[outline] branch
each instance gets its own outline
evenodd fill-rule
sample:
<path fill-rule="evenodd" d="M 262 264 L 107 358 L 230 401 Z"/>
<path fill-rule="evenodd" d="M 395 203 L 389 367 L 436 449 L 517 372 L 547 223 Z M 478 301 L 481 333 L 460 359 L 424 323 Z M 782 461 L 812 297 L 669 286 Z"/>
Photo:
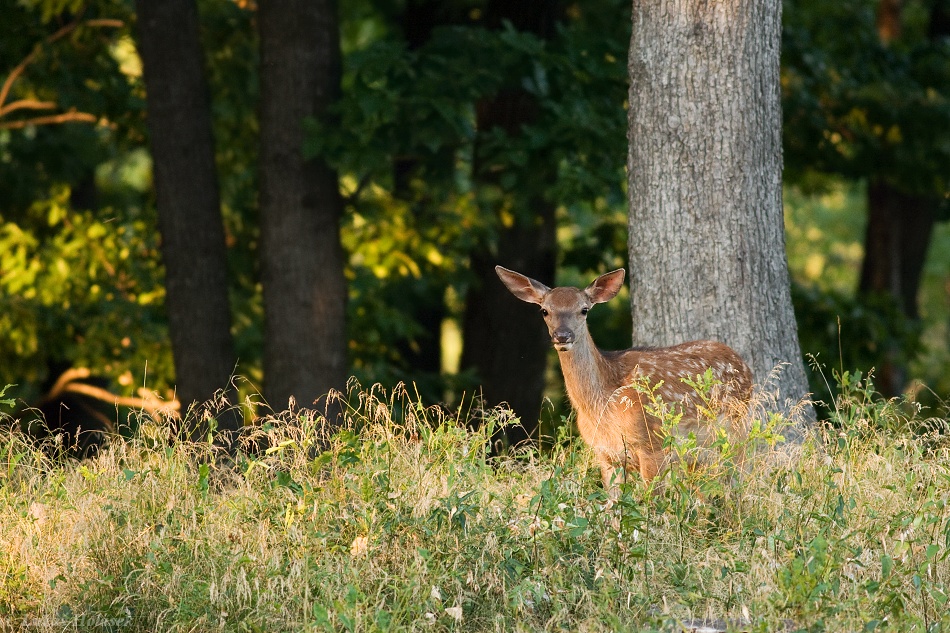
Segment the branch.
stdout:
<path fill-rule="evenodd" d="M 67 384 L 76 380 L 88 378 L 91 374 L 89 368 L 71 368 L 63 372 L 46 395 L 45 400 L 50 400 L 59 396 L 64 390 Z"/>
<path fill-rule="evenodd" d="M 166 402 L 158 398 L 155 393 L 144 388 L 139 389 L 139 398 L 118 396 L 106 389 L 75 381 L 86 379 L 93 374 L 87 367 L 73 367 L 63 372 L 43 399 L 45 401 L 53 400 L 61 396 L 65 393 L 77 393 L 104 402 L 109 402 L 120 407 L 127 407 L 131 409 L 141 409 L 158 420 L 157 414 L 170 415 L 181 408 L 181 403 L 176 400 Z"/>
<path fill-rule="evenodd" d="M 4 107 L 0 106 L 0 118 L 18 109 L 47 110 L 56 108 L 55 102 L 39 101 L 31 99 L 23 99 L 21 100 L 15 101 Z"/>
<path fill-rule="evenodd" d="M 170 403 L 165 403 L 154 397 L 125 397 L 114 394 L 105 389 L 82 383 L 70 383 L 64 387 L 63 392 L 77 393 L 101 401 L 124 407 L 135 409 L 142 409 L 151 415 L 164 410 L 177 410 L 179 406 L 177 401 Z"/>
<path fill-rule="evenodd" d="M 86 21 L 81 25 L 92 27 L 119 28 L 124 27 L 124 21 L 116 19 L 106 19 L 91 19 Z"/>
<path fill-rule="evenodd" d="M 42 41 L 36 44 L 33 49 L 10 73 L 0 89 L 0 108 L 1 110 L 16 79 L 25 71 L 26 67 L 34 61 L 44 46 L 51 44 L 68 35 L 80 26 L 119 28 L 125 25 L 123 21 L 115 19 L 91 19 L 84 22 L 77 20 L 62 27 Z"/>
<path fill-rule="evenodd" d="M 105 389 L 84 383 L 74 382 L 88 377 L 92 374 L 88 368 L 70 368 L 61 375 L 45 397 L 44 401 L 51 401 L 66 393 L 74 393 L 83 395 L 90 398 L 115 405 L 144 411 L 157 421 L 161 422 L 161 415 L 171 415 L 180 409 L 180 402 L 176 400 L 168 402 L 162 401 L 152 392 L 145 389 L 139 389 L 140 397 L 125 397 L 114 394 Z"/>
<path fill-rule="evenodd" d="M 21 129 L 30 125 L 37 125 L 56 124 L 68 122 L 90 122 L 94 123 L 99 119 L 95 116 L 88 113 L 78 112 L 74 109 L 62 114 L 7 122 L 0 122 L 0 130 L 7 129 Z"/>
<path fill-rule="evenodd" d="M 31 52 L 13 69 L 0 90 L 0 108 L 4 104 L 11 88 L 16 79 L 23 73 L 27 66 L 35 60 L 44 45 L 50 44 L 64 37 L 77 28 L 80 22 L 76 21 L 69 24 L 61 28 L 41 42 L 36 44 Z"/>

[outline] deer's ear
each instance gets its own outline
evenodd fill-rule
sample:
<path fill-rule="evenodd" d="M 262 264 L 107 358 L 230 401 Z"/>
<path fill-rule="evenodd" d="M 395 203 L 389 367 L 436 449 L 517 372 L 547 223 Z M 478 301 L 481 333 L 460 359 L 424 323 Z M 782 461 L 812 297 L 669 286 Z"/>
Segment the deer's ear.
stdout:
<path fill-rule="evenodd" d="M 541 304 L 546 294 L 550 292 L 550 288 L 539 282 L 514 271 L 509 270 L 501 266 L 496 266 L 495 269 L 497 275 L 509 290 L 518 298 L 528 303 Z"/>
<path fill-rule="evenodd" d="M 617 295 L 622 287 L 625 275 L 624 269 L 618 269 L 602 275 L 595 280 L 585 289 L 585 293 L 593 303 L 603 303 L 609 301 Z"/>

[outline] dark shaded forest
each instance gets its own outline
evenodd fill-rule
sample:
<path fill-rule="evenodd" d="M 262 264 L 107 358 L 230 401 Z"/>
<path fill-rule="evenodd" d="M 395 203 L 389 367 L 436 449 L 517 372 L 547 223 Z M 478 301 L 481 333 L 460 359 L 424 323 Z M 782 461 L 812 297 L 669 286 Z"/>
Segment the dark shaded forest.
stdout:
<path fill-rule="evenodd" d="M 629 2 L 374 1 L 291 3 L 279 10 L 247 0 L 189 2 L 25 0 L 0 7 L 0 332 L 0 382 L 20 408 L 37 407 L 55 424 L 68 394 L 109 430 L 123 419 L 115 405 L 156 410 L 168 402 L 202 402 L 221 390 L 230 403 L 258 403 L 216 423 L 230 429 L 260 412 L 310 405 L 353 377 L 363 385 L 407 383 L 425 402 L 455 402 L 480 394 L 489 406 L 507 401 L 522 419 L 555 423 L 566 410 L 545 333 L 532 308 L 514 303 L 493 276 L 496 262 L 549 282 L 576 285 L 627 263 L 627 162 Z M 836 383 L 868 375 L 879 394 L 935 407 L 950 393 L 950 10 L 947 0 L 788 0 L 783 4 L 782 93 L 786 240 L 799 338 L 815 398 L 832 407 Z M 627 295 L 590 315 L 595 339 L 605 349 L 630 345 L 631 319 Z"/>

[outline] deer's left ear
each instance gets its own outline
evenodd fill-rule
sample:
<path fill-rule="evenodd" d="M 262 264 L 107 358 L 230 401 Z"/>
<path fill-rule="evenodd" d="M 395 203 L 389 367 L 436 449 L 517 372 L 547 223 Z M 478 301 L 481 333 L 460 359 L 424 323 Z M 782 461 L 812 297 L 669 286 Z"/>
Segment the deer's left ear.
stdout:
<path fill-rule="evenodd" d="M 602 275 L 592 282 L 584 291 L 592 303 L 603 303 L 609 301 L 617 295 L 622 287 L 625 275 L 624 269 L 618 269 Z"/>

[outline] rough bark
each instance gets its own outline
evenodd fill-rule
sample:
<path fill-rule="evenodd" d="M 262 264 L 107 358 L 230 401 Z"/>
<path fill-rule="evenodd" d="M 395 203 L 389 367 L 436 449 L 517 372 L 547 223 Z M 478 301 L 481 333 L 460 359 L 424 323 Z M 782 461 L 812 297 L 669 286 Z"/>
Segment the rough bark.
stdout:
<path fill-rule="evenodd" d="M 629 118 L 629 244 L 634 345 L 671 345 L 692 339 L 709 338 L 728 343 L 748 361 L 759 384 L 765 381 L 776 366 L 783 366 L 776 383 L 781 405 L 800 399 L 808 390 L 791 300 L 783 230 L 781 119 L 779 83 L 781 8 L 780 0 L 733 0 L 711 3 L 700 0 L 634 1 L 629 70 L 631 80 Z"/>
<path fill-rule="evenodd" d="M 147 94 L 147 117 L 165 272 L 166 304 L 176 376 L 177 396 L 184 412 L 194 402 L 202 403 L 212 398 L 217 391 L 228 387 L 236 363 L 231 332 L 226 250 L 215 167 L 209 95 L 199 37 L 197 11 L 194 0 L 136 1 L 140 51 Z M 232 409 L 218 416 L 218 428 L 235 431 L 242 423 L 239 411 Z M 202 437 L 207 430 L 197 423 L 192 428 L 194 437 Z"/>
<path fill-rule="evenodd" d="M 506 402 L 521 419 L 521 426 L 507 428 L 505 438 L 509 445 L 516 445 L 537 436 L 550 342 L 536 310 L 515 300 L 495 277 L 494 266 L 499 264 L 545 282 L 553 283 L 556 261 L 556 236 L 555 205 L 543 199 L 543 192 L 529 192 L 524 203 L 531 210 L 509 226 L 500 221 L 497 243 L 471 255 L 471 268 L 477 283 L 468 292 L 463 323 L 464 348 L 461 363 L 462 369 L 474 369 L 480 379 L 481 392 L 488 407 Z M 485 24 L 490 28 L 500 28 L 506 20 L 519 30 L 531 32 L 545 38 L 553 36 L 558 4 L 552 0 L 512 2 L 490 1 L 485 13 Z M 529 94 L 518 89 L 505 91 L 477 105 L 476 127 L 481 132 L 500 126 L 511 136 L 520 134 L 522 126 L 536 119 L 537 105 Z M 536 157 L 530 168 L 535 172 L 549 172 L 553 180 L 554 166 L 544 164 L 544 157 Z M 496 182 L 497 175 L 483 176 L 482 182 Z"/>
<path fill-rule="evenodd" d="M 333 389 L 344 389 L 346 376 L 346 347 L 345 324 L 346 283 L 343 274 L 344 257 L 339 238 L 339 222 L 342 211 L 337 174 L 322 161 L 305 159 L 302 152 L 304 118 L 321 117 L 340 94 L 340 57 L 336 5 L 332 0 L 289 0 L 281 3 L 261 2 L 258 17 L 261 49 L 260 158 L 261 268 L 265 312 L 264 345 L 265 396 L 274 409 L 286 408 L 291 397 L 301 406 L 309 406 Z"/>

